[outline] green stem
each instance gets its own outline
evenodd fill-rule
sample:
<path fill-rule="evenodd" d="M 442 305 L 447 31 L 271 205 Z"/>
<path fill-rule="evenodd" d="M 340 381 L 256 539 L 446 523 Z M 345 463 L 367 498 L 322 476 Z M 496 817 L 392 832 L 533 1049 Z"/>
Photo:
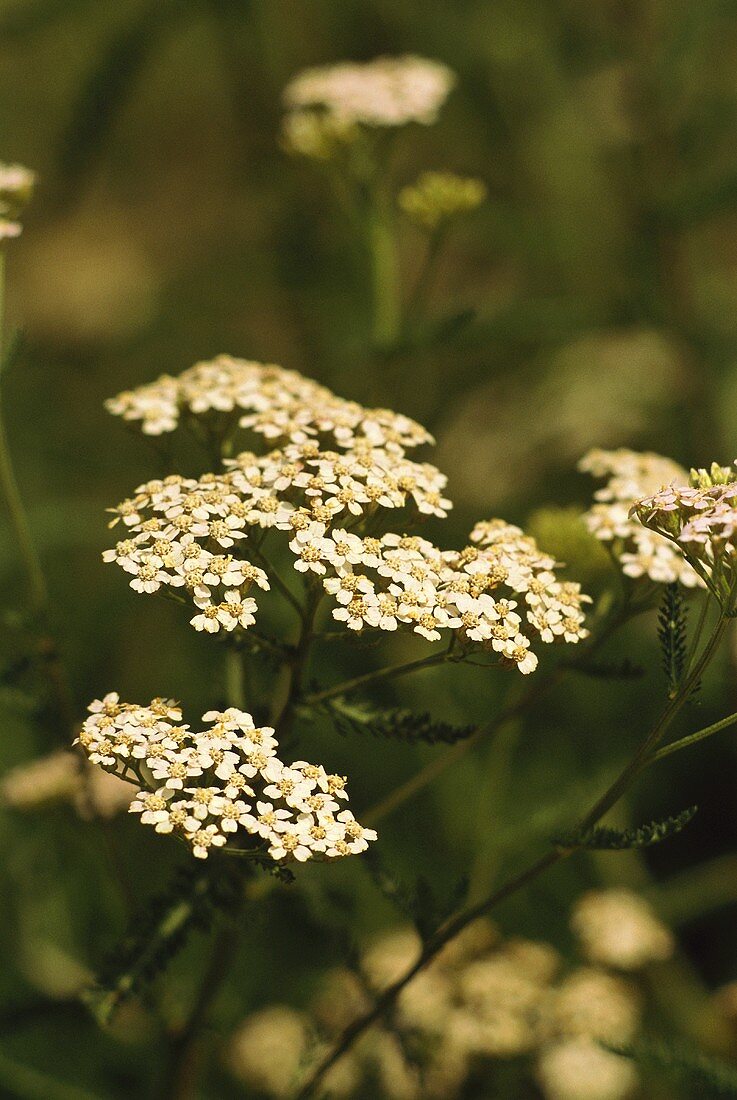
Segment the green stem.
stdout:
<path fill-rule="evenodd" d="M 585 669 L 586 665 L 618 628 L 648 607 L 636 608 L 623 608 L 588 646 L 577 660 L 557 667 L 539 680 L 518 701 L 503 708 L 491 721 L 480 726 L 471 735 L 437 756 L 363 815 L 362 819 L 368 825 L 372 825 L 392 813 L 430 784 L 449 767 L 462 757 L 481 741 L 500 730 L 509 722 L 518 717 L 554 687 L 570 672 Z"/>
<path fill-rule="evenodd" d="M 304 609 L 297 598 L 278 574 L 272 565 L 261 551 L 253 543 L 249 548 L 251 557 L 257 560 L 267 573 L 268 579 L 297 613 L 300 619 L 304 620 Z"/>
<path fill-rule="evenodd" d="M 316 586 L 310 593 L 306 607 L 303 611 L 302 627 L 296 647 L 290 663 L 289 676 L 285 701 L 274 723 L 276 734 L 282 746 L 291 733 L 297 706 L 303 689 L 303 680 L 309 658 L 313 635 L 313 628 L 316 612 L 323 595 L 322 588 Z"/>
<path fill-rule="evenodd" d="M 230 967 L 237 945 L 237 930 L 231 923 L 223 926 L 217 938 L 197 996 L 186 1025 L 174 1039 L 170 1053 L 169 1080 L 163 1091 L 163 1100 L 193 1100 L 198 1094 L 198 1083 L 205 1054 L 203 1039 L 210 1012 L 230 971 Z"/>
<path fill-rule="evenodd" d="M 405 311 L 406 324 L 421 319 L 428 294 L 431 287 L 437 264 L 445 237 L 443 228 L 437 228 L 431 232 L 428 240 L 424 258 Z"/>
<path fill-rule="evenodd" d="M 10 522 L 11 532 L 26 574 L 32 610 L 38 613 L 45 611 L 48 604 L 48 593 L 42 568 L 34 544 L 12 463 L 2 408 L 2 381 L 0 377 L 0 486 L 5 500 Z M 4 312 L 5 254 L 0 248 L 0 371 L 3 363 L 3 348 L 2 337 Z"/>
<path fill-rule="evenodd" d="M 726 728 L 737 723 L 737 713 L 733 713 L 725 718 L 665 746 L 657 750 L 650 758 L 652 762 L 662 759 L 672 754 L 699 742 Z"/>
<path fill-rule="evenodd" d="M 696 654 L 706 620 L 710 603 L 710 594 L 708 590 L 705 594 L 693 638 L 690 646 L 685 664 L 686 673 L 690 668 Z"/>
<path fill-rule="evenodd" d="M 358 688 L 393 679 L 420 669 L 443 663 L 449 659 L 447 649 L 425 658 L 420 658 L 413 661 L 390 666 L 365 674 L 305 697 L 302 701 L 305 706 L 313 706 L 335 697 L 347 694 Z"/>
<path fill-rule="evenodd" d="M 228 647 L 225 652 L 225 674 L 226 696 L 229 705 L 243 710 L 245 705 L 242 662 L 243 656 L 235 647 Z"/>
<path fill-rule="evenodd" d="M 372 272 L 373 302 L 373 319 L 372 334 L 375 347 L 380 350 L 390 349 L 396 342 L 401 328 L 401 308 L 398 261 L 395 237 L 395 224 L 391 194 L 380 182 L 374 188 L 368 212 L 368 233 Z"/>

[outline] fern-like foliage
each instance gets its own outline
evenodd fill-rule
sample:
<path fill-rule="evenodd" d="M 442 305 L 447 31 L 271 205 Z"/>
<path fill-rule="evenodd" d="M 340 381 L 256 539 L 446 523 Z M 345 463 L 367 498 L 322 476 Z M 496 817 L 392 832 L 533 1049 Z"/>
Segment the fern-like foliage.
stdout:
<path fill-rule="evenodd" d="M 691 822 L 697 811 L 698 806 L 692 806 L 676 816 L 671 817 L 659 822 L 653 821 L 636 829 L 621 830 L 598 826 L 582 832 L 574 830 L 569 833 L 558 835 L 554 840 L 556 847 L 567 849 L 585 848 L 596 850 L 620 850 L 645 848 L 661 842 L 679 833 Z"/>
<path fill-rule="evenodd" d="M 737 1097 L 737 1067 L 678 1044 L 662 1039 L 643 1038 L 625 1046 L 609 1047 L 613 1052 L 631 1058 L 646 1071 L 650 1071 L 659 1083 L 666 1077 L 683 1090 L 683 1095 L 711 1100 L 720 1097 Z"/>
<path fill-rule="evenodd" d="M 661 646 L 663 666 L 667 678 L 669 695 L 675 696 L 684 674 L 687 648 L 687 610 L 681 586 L 677 582 L 666 586 L 658 617 L 658 636 Z"/>
<path fill-rule="evenodd" d="M 353 734 L 366 735 L 408 743 L 419 742 L 430 744 L 454 744 L 471 736 L 477 727 L 473 725 L 459 727 L 434 719 L 427 713 L 416 714 L 407 710 L 377 708 L 365 702 L 349 703 L 344 700 L 329 700 L 321 708 L 330 718 L 337 731 L 344 736 Z"/>
<path fill-rule="evenodd" d="M 119 946 L 108 958 L 101 969 L 96 985 L 83 994 L 83 999 L 100 1024 L 106 1024 L 120 1004 L 153 980 L 183 948 L 193 930 L 210 928 L 218 912 L 234 912 L 239 907 L 246 868 L 238 862 L 223 859 L 211 861 L 212 865 L 205 869 L 194 864 L 178 870 L 168 888 L 151 899 L 143 912 L 137 914 Z"/>

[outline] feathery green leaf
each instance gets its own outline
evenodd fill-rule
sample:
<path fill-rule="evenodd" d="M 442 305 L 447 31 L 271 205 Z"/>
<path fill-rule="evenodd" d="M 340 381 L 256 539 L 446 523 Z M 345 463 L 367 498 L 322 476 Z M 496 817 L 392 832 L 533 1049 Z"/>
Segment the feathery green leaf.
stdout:
<path fill-rule="evenodd" d="M 569 833 L 559 835 L 554 839 L 555 847 L 566 849 L 585 848 L 595 850 L 620 850 L 645 848 L 661 842 L 679 833 L 690 823 L 697 811 L 698 806 L 692 806 L 678 815 L 659 822 L 653 821 L 636 829 L 620 830 L 614 828 L 598 826 L 583 832 L 574 830 Z"/>

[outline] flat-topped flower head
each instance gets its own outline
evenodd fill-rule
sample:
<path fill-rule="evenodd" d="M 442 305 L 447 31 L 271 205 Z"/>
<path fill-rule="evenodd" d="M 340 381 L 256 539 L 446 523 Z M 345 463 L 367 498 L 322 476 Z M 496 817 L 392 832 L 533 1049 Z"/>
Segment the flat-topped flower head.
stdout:
<path fill-rule="evenodd" d="M 432 442 L 432 437 L 423 427 L 407 417 L 385 409 L 372 409 L 339 397 L 317 382 L 281 367 L 222 355 L 212 360 L 198 363 L 178 376 L 163 375 L 156 381 L 119 394 L 105 403 L 108 411 L 135 425 L 148 435 L 161 435 L 175 430 L 183 418 L 210 416 L 232 417 L 243 427 L 255 432 L 273 445 L 289 442 L 303 444 L 321 437 L 346 450 L 356 445 L 407 449 Z"/>
<path fill-rule="evenodd" d="M 679 550 L 702 580 L 712 591 L 728 613 L 734 613 L 737 602 L 737 464 L 726 468 L 713 463 L 710 470 L 692 471 L 690 483 L 672 484 L 634 502 L 631 509 L 631 516 L 646 528 L 667 540 Z"/>
<path fill-rule="evenodd" d="M 594 493 L 595 504 L 582 516 L 589 531 L 610 550 L 625 575 L 633 579 L 646 578 L 656 583 L 680 583 L 687 587 L 694 587 L 703 583 L 680 549 L 661 535 L 643 525 L 631 512 L 635 501 L 666 486 L 687 484 L 688 476 L 686 470 L 668 458 L 649 452 L 636 452 L 622 448 L 610 451 L 595 449 L 587 453 L 579 463 L 579 469 L 597 478 L 606 478 L 606 484 Z"/>
<path fill-rule="evenodd" d="M 288 109 L 295 111 L 318 109 L 341 121 L 371 127 L 398 127 L 414 122 L 427 125 L 435 122 L 439 111 L 455 83 L 454 73 L 440 62 L 408 55 L 397 57 L 381 57 L 365 63 L 347 62 L 305 70 L 296 76 L 285 89 L 284 102 Z"/>
<path fill-rule="evenodd" d="M 204 729 L 194 730 L 181 722 L 181 711 L 175 703 L 157 698 L 148 705 L 121 703 L 116 692 L 92 703 L 77 742 L 92 763 L 138 787 L 128 809 L 158 833 L 177 835 L 189 845 L 195 858 L 203 859 L 235 838 L 236 846 L 279 862 L 333 859 L 364 851 L 377 835 L 374 830 L 363 828 L 346 807 L 346 780 L 302 759 L 286 766 L 277 756 L 278 743 L 271 727 L 257 727 L 251 715 L 234 707 L 223 712 L 209 711 L 203 716 Z"/>
<path fill-rule="evenodd" d="M 539 661 L 531 643 L 576 642 L 589 634 L 584 625 L 584 605 L 590 601 L 577 584 L 560 580 L 555 571 L 556 563 L 519 529 L 499 519 L 477 524 L 471 535 L 472 542 L 461 551 L 444 551 L 420 536 L 388 533 L 378 538 L 356 539 L 344 531 L 334 531 L 331 547 L 321 556 L 323 588 L 337 603 L 332 616 L 353 632 L 369 628 L 394 632 L 405 628 L 432 642 L 453 631 L 464 650 L 476 649 L 525 675 L 535 670 Z M 295 554 L 302 544 L 295 542 Z"/>

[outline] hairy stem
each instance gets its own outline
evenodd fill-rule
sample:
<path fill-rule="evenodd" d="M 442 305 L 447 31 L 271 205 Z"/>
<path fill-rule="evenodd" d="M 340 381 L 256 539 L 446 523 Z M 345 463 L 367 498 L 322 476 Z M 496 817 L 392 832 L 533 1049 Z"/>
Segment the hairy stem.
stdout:
<path fill-rule="evenodd" d="M 469 925 L 534 880 L 550 868 L 579 850 L 576 846 L 550 850 L 494 892 L 449 919 L 427 940 L 417 961 L 407 972 L 384 991 L 370 1010 L 356 1019 L 343 1031 L 334 1047 L 316 1068 L 296 1097 L 303 1100 L 312 1095 L 329 1070 L 354 1044 L 361 1035 L 390 1009 L 415 976 L 427 967 L 443 948 Z M 654 761 L 656 747 L 691 694 L 717 649 L 727 624 L 724 614 L 720 616 L 714 630 L 692 670 L 681 686 L 677 695 L 669 702 L 633 757 L 581 821 L 579 827 L 581 833 L 594 826 L 619 800 L 643 769 Z"/>

